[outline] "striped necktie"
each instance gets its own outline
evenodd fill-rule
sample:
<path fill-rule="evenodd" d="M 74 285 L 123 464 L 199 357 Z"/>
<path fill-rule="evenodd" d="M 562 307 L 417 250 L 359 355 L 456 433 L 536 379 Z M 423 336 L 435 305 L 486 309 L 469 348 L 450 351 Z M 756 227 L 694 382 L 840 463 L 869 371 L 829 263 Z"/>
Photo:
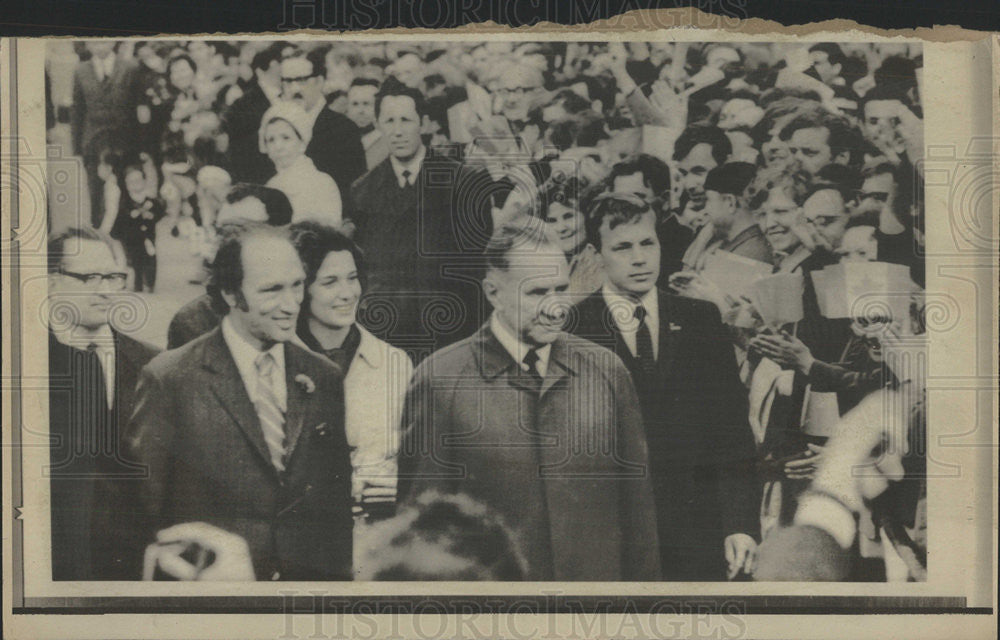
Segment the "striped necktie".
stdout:
<path fill-rule="evenodd" d="M 264 352 L 255 359 L 257 378 L 255 407 L 257 412 L 265 440 L 271 455 L 271 459 L 276 469 L 282 473 L 285 469 L 284 459 L 285 451 L 285 434 L 284 427 L 285 417 L 275 394 L 273 378 L 276 367 L 276 363 L 273 356 L 270 352 Z"/>

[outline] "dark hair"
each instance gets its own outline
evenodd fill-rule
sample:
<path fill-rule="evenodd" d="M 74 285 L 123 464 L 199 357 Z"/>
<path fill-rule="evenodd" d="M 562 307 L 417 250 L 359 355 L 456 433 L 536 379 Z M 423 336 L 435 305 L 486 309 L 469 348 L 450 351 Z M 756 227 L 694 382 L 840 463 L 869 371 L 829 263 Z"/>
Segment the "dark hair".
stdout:
<path fill-rule="evenodd" d="M 459 581 L 521 581 L 527 577 L 527 564 L 512 535 L 500 517 L 484 505 L 463 494 L 444 495 L 429 490 L 401 507 L 397 516 L 373 525 L 370 533 L 374 542 L 364 563 L 366 574 L 363 579 L 402 581 L 454 580 Z M 435 560 L 438 553 L 450 561 L 442 563 Z"/>
<path fill-rule="evenodd" d="M 585 213 L 585 227 L 587 240 L 598 251 L 602 249 L 600 229 L 607 218 L 609 229 L 612 229 L 622 224 L 632 222 L 644 214 L 652 210 L 649 204 L 643 199 L 632 194 L 621 194 L 610 192 L 595 198 L 590 207 Z"/>
<path fill-rule="evenodd" d="M 562 108 L 569 114 L 577 114 L 591 109 L 591 102 L 568 87 L 558 91 L 556 95 L 549 104 L 562 103 Z"/>
<path fill-rule="evenodd" d="M 252 183 L 238 183 L 232 186 L 226 197 L 227 203 L 234 204 L 248 198 L 255 198 L 263 204 L 268 218 L 267 224 L 274 226 L 283 226 L 291 223 L 292 213 L 292 207 L 288 198 L 281 190 Z"/>
<path fill-rule="evenodd" d="M 723 164 L 732 152 L 732 145 L 725 133 L 717 127 L 704 125 L 691 125 L 686 128 L 677 139 L 674 146 L 673 159 L 679 161 L 687 157 L 695 146 L 699 144 L 710 144 L 712 156 L 718 164 Z"/>
<path fill-rule="evenodd" d="M 898 91 L 905 92 L 916 86 L 916 75 L 917 61 L 897 54 L 884 59 L 879 67 L 874 71 L 873 76 L 877 87 L 882 86 L 893 87 Z"/>
<path fill-rule="evenodd" d="M 867 104 L 873 101 L 898 101 L 908 107 L 912 104 L 904 89 L 898 84 L 891 84 L 877 85 L 870 90 L 861 98 L 859 106 L 859 114 L 863 115 L 865 111 Z"/>
<path fill-rule="evenodd" d="M 894 179 L 896 178 L 896 167 L 890 161 L 882 159 L 882 161 L 878 161 L 867 165 L 862 168 L 860 175 L 861 181 L 880 175 L 889 174 L 893 175 Z"/>
<path fill-rule="evenodd" d="M 171 55 L 166 64 L 166 68 L 168 76 L 172 66 L 178 62 L 183 61 L 188 63 L 193 72 L 197 73 L 198 66 L 192 57 L 186 53 L 175 53 Z"/>
<path fill-rule="evenodd" d="M 708 172 L 704 185 L 705 190 L 720 193 L 729 194 L 741 199 L 745 197 L 747 189 L 755 179 L 757 171 L 755 165 L 745 162 L 730 162 L 714 168 Z"/>
<path fill-rule="evenodd" d="M 613 166 L 608 178 L 609 185 L 613 186 L 615 179 L 622 176 L 628 176 L 638 173 L 642 174 L 643 182 L 653 193 L 653 197 L 661 197 L 669 194 L 671 187 L 670 168 L 661 160 L 647 153 L 639 153 L 631 156 Z"/>
<path fill-rule="evenodd" d="M 289 228 L 292 240 L 298 251 L 306 273 L 306 299 L 303 303 L 303 309 L 308 301 L 308 288 L 314 281 L 319 270 L 328 254 L 333 252 L 348 251 L 353 257 L 363 289 L 367 286 L 367 275 L 363 253 L 355 242 L 334 228 L 314 221 L 302 221 L 294 224 Z"/>
<path fill-rule="evenodd" d="M 251 62 L 251 69 L 255 71 L 257 70 L 266 71 L 275 63 L 280 63 L 281 59 L 281 53 L 276 47 L 270 46 L 255 54 Z"/>
<path fill-rule="evenodd" d="M 240 50 L 236 47 L 226 41 L 208 42 L 214 49 L 217 54 L 222 56 L 225 61 L 227 62 L 233 58 L 238 58 L 240 55 Z"/>
<path fill-rule="evenodd" d="M 508 271 L 510 267 L 510 256 L 513 252 L 534 253 L 543 247 L 554 246 L 547 234 L 544 224 L 538 217 L 523 215 L 502 225 L 494 231 L 484 251 L 484 255 L 488 270 Z"/>
<path fill-rule="evenodd" d="M 116 147 L 108 146 L 100 150 L 98 157 L 100 163 L 109 165 L 116 176 L 121 174 L 125 159 L 123 152 Z"/>
<path fill-rule="evenodd" d="M 285 239 L 291 243 L 291 237 L 286 227 L 277 227 L 262 223 L 250 222 L 224 224 L 219 231 L 220 240 L 218 249 L 210 267 L 209 283 L 207 289 L 212 299 L 212 307 L 220 315 L 228 314 L 230 308 L 222 293 L 234 293 L 238 300 L 242 299 L 241 289 L 244 275 L 243 264 L 243 248 L 248 239 L 261 236 Z"/>
<path fill-rule="evenodd" d="M 859 184 L 859 173 L 850 167 L 837 164 L 829 164 L 820 169 L 813 177 L 804 199 L 807 199 L 819 191 L 826 190 L 835 190 L 840 194 L 845 204 L 853 200 L 857 192 Z"/>
<path fill-rule="evenodd" d="M 862 226 L 869 226 L 873 227 L 877 230 L 879 226 L 879 214 L 875 211 L 867 211 L 857 215 L 850 216 L 845 226 L 845 229 Z"/>
<path fill-rule="evenodd" d="M 817 43 L 809 47 L 808 51 L 811 53 L 815 51 L 825 53 L 830 64 L 840 64 L 842 68 L 847 58 L 839 44 L 827 42 Z"/>
<path fill-rule="evenodd" d="M 398 97 L 409 97 L 414 101 L 418 118 L 422 119 L 427 112 L 424 98 L 422 93 L 417 89 L 408 87 L 394 77 L 389 77 L 382 85 L 375 99 L 375 114 L 377 119 L 380 114 L 382 101 L 387 97 L 393 96 Z"/>
<path fill-rule="evenodd" d="M 365 77 L 355 77 L 352 81 L 349 88 L 352 88 L 360 86 L 372 86 L 376 88 L 376 89 L 380 87 L 381 83 L 377 80 L 373 78 Z"/>
<path fill-rule="evenodd" d="M 848 164 L 854 165 L 857 153 L 861 146 L 861 137 L 849 121 L 842 117 L 820 111 L 803 113 L 794 117 L 782 130 L 779 135 L 781 140 L 788 141 L 797 130 L 812 128 L 826 128 L 828 132 L 827 143 L 831 150 L 831 156 L 835 157 L 845 152 L 848 154 Z"/>
<path fill-rule="evenodd" d="M 59 271 L 66 256 L 65 245 L 70 240 L 103 242 L 114 254 L 114 242 L 109 236 L 102 232 L 89 226 L 83 227 L 70 227 L 50 233 L 47 240 L 47 267 L 48 273 L 55 273 Z"/>

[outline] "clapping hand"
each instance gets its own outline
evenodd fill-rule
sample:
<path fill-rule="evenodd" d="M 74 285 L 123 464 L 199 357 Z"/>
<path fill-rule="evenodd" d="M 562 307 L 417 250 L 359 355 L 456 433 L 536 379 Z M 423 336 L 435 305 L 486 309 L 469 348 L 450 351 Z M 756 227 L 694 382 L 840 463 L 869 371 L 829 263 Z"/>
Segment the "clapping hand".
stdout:
<path fill-rule="evenodd" d="M 750 347 L 784 368 L 795 369 L 807 376 L 815 359 L 806 345 L 799 339 L 783 330 L 777 335 L 763 333 L 756 336 L 750 341 Z"/>

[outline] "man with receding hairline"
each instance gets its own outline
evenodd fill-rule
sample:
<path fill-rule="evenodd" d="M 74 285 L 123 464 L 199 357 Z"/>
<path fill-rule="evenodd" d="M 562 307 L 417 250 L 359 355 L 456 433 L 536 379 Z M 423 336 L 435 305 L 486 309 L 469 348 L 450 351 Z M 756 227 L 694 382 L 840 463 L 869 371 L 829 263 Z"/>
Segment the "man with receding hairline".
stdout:
<path fill-rule="evenodd" d="M 589 581 L 654 580 L 659 576 L 658 545 L 645 439 L 632 379 L 619 358 L 610 351 L 564 332 L 569 276 L 564 254 L 547 239 L 542 221 L 532 218 L 500 228 L 492 237 L 485 254 L 489 266 L 482 286 L 494 312 L 475 335 L 431 355 L 416 371 L 408 391 L 403 420 L 404 442 L 400 456 L 400 496 L 414 499 L 428 489 L 468 495 L 496 511 L 513 530 L 528 563 L 526 580 Z"/>
<path fill-rule="evenodd" d="M 350 580 L 352 559 L 351 466 L 344 425 L 343 372 L 333 362 L 293 342 L 304 291 L 305 271 L 287 229 L 248 222 L 241 231 L 224 237 L 212 265 L 213 300 L 224 313 L 220 327 L 178 349 L 167 351 L 142 370 L 127 440 L 148 474 L 140 489 L 147 541 L 152 543 L 155 532 L 180 523 L 205 522 L 240 536 L 247 540 L 257 580 Z M 183 553 L 160 547 L 158 553 Z"/>

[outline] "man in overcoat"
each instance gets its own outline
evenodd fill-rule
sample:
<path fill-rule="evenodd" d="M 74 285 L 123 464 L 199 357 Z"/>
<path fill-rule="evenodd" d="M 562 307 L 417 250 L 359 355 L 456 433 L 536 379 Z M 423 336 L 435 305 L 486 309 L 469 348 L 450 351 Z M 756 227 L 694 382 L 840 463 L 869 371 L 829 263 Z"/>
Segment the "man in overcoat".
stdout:
<path fill-rule="evenodd" d="M 646 445 L 638 403 L 629 373 L 618 357 L 608 350 L 563 332 L 568 268 L 563 252 L 548 241 L 540 219 L 527 219 L 517 224 L 504 225 L 494 233 L 486 250 L 488 269 L 482 287 L 495 312 L 474 335 L 433 354 L 417 368 L 407 396 L 403 418 L 404 441 L 400 462 L 400 495 L 414 499 L 428 489 L 468 495 L 496 512 L 511 527 L 528 566 L 526 579 L 568 581 L 658 580 L 659 573 L 658 548 Z"/>

